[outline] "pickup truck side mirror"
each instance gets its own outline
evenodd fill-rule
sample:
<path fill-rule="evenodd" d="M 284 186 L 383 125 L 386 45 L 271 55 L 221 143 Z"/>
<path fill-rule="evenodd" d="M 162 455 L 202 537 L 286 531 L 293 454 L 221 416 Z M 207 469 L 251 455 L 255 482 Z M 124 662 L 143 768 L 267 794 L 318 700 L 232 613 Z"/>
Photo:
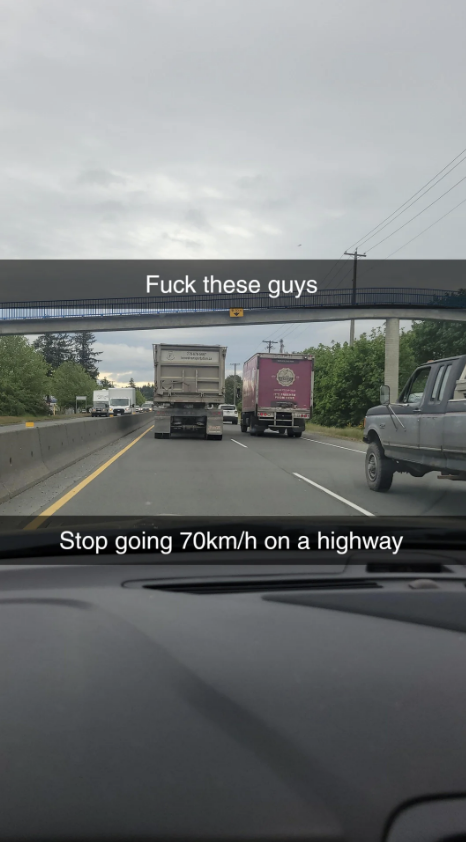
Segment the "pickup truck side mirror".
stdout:
<path fill-rule="evenodd" d="M 380 401 L 381 405 L 388 405 L 390 402 L 390 387 L 387 385 L 382 385 L 380 388 Z"/>

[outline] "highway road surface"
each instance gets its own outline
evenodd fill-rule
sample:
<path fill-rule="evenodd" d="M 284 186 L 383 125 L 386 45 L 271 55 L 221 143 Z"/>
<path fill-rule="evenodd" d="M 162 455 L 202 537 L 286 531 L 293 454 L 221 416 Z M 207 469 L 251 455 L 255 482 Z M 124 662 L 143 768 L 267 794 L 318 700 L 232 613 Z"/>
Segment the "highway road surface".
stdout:
<path fill-rule="evenodd" d="M 293 439 L 269 432 L 260 438 L 241 433 L 239 426 L 225 425 L 223 441 L 208 441 L 179 436 L 166 440 L 155 439 L 148 418 L 148 425 L 93 454 L 1 505 L 0 515 L 36 516 L 43 513 L 76 516 L 210 515 L 223 516 L 374 516 L 426 515 L 460 516 L 466 513 L 466 483 L 440 482 L 434 473 L 421 479 L 396 474 L 390 493 L 373 493 L 366 486 L 364 467 L 365 444 L 307 434 L 300 439 Z"/>

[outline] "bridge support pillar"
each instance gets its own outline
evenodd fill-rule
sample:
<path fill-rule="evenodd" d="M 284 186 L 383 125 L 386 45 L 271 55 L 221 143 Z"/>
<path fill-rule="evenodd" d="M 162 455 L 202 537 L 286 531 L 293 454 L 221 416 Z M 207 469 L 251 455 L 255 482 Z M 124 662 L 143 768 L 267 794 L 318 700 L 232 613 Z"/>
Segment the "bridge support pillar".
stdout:
<path fill-rule="evenodd" d="M 385 343 L 385 382 L 390 388 L 391 402 L 396 401 L 399 393 L 399 349 L 400 341 L 399 318 L 389 318 L 386 320 Z"/>

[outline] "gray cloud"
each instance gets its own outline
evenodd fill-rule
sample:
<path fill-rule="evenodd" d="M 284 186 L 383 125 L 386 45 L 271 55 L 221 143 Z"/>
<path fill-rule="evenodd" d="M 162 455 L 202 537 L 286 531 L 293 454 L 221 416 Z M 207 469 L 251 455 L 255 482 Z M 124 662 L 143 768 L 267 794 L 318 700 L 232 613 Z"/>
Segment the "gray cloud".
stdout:
<path fill-rule="evenodd" d="M 388 6 L 368 0 L 334 0 L 330 3 L 301 0 L 236 0 L 199 0 L 129 4 L 126 0 L 84 0 L 76 5 L 47 0 L 47 16 L 34 0 L 5 0 L 0 10 L 3 39 L 0 66 L 9 83 L 3 87 L 1 105 L 4 118 L 0 140 L 0 210 L 3 219 L 0 257 L 136 258 L 189 256 L 254 258 L 295 257 L 295 242 L 302 242 L 302 257 L 335 257 L 403 202 L 464 146 L 463 93 L 466 79 L 463 43 L 464 6 L 463 1 L 395 0 Z M 421 237 L 398 256 L 442 258 L 464 257 L 465 205 L 434 229 L 437 236 Z M 382 258 L 463 197 L 460 189 L 372 254 Z M 92 206 L 96 190 L 109 190 L 125 205 L 125 213 L 102 216 L 102 210 Z M 197 208 L 209 225 L 202 229 L 201 215 L 189 211 Z"/>
<path fill-rule="evenodd" d="M 107 171 L 104 169 L 96 169 L 92 170 L 87 170 L 83 172 L 78 176 L 77 181 L 80 184 L 85 184 L 107 188 L 112 186 L 112 185 L 125 183 L 125 179 L 121 176 L 115 173 Z"/>
<path fill-rule="evenodd" d="M 190 208 L 186 211 L 185 218 L 186 222 L 195 228 L 201 229 L 205 229 L 210 227 L 210 223 L 208 221 L 204 212 L 201 209 L 193 207 L 195 208 Z"/>

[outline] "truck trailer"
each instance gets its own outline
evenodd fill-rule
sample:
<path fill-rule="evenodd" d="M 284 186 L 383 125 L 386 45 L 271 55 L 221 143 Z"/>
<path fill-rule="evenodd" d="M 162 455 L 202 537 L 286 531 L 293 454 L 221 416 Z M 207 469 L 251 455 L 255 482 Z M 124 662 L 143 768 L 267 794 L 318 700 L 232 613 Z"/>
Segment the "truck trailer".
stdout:
<path fill-rule="evenodd" d="M 114 416 L 121 415 L 132 414 L 136 403 L 136 390 L 132 387 L 117 387 L 108 389 L 109 395 L 109 399 L 110 413 Z"/>
<path fill-rule="evenodd" d="M 225 366 L 226 348 L 222 346 L 155 344 L 153 348 L 154 370 L 154 438 L 170 438 L 172 433 L 178 431 L 196 432 L 208 440 L 221 440 L 223 433 L 223 414 L 219 406 L 225 401 Z"/>
<path fill-rule="evenodd" d="M 278 431 L 282 435 L 286 434 L 291 437 L 301 437 L 307 421 L 312 416 L 313 390 L 313 357 L 309 355 L 292 354 L 257 353 L 244 364 L 241 424 L 241 432 L 248 432 L 252 435 L 263 435 L 266 429 Z"/>

